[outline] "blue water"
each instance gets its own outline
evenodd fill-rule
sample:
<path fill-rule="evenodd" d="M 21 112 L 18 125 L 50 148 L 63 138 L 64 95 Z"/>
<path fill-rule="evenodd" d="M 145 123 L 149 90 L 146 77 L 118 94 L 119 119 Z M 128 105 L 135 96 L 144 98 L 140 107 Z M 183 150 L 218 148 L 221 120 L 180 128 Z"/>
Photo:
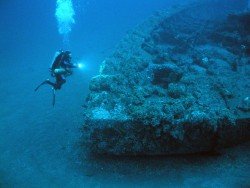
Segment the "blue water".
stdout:
<path fill-rule="evenodd" d="M 52 94 L 50 87 L 43 87 L 38 93 L 34 93 L 35 86 L 49 76 L 48 68 L 56 50 L 63 47 L 62 36 L 58 35 L 57 24 L 55 17 L 56 1 L 26 0 L 1 0 L 0 5 L 0 73 L 1 77 L 0 90 L 0 187 L 119 187 L 152 187 L 156 185 L 161 187 L 168 186 L 193 186 L 215 187 L 231 185 L 239 185 L 248 178 L 237 175 L 247 170 L 248 166 L 245 162 L 249 158 L 248 144 L 232 150 L 226 151 L 227 155 L 218 157 L 208 157 L 200 159 L 186 158 L 175 159 L 171 158 L 163 159 L 90 159 L 83 154 L 79 157 L 78 144 L 82 119 L 82 105 L 88 90 L 88 83 L 91 77 L 98 73 L 98 68 L 103 59 L 110 54 L 117 44 L 127 32 L 144 20 L 154 12 L 181 3 L 185 3 L 189 1 L 151 0 L 139 0 L 135 1 L 129 0 L 95 0 L 83 1 L 77 0 L 73 1 L 75 9 L 75 21 L 70 34 L 69 46 L 74 60 L 83 59 L 86 64 L 86 69 L 76 71 L 63 87 L 56 95 L 56 106 L 52 108 L 51 101 Z M 237 160 L 233 159 L 236 154 L 238 156 Z"/>

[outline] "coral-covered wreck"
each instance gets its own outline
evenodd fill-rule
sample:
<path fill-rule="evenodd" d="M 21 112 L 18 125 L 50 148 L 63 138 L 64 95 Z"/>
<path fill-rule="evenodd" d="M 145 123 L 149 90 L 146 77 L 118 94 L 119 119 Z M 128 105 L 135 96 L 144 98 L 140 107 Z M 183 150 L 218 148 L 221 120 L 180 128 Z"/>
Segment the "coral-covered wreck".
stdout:
<path fill-rule="evenodd" d="M 84 109 L 83 140 L 94 153 L 103 154 L 126 155 L 161 155 L 205 152 L 239 143 L 250 139 L 250 13 L 245 8 L 245 1 L 238 1 L 228 0 L 226 1 L 203 1 L 184 7 L 180 7 L 157 13 L 127 35 L 119 45 L 114 53 L 103 62 L 100 68 L 100 74 L 91 79 L 90 90 Z"/>

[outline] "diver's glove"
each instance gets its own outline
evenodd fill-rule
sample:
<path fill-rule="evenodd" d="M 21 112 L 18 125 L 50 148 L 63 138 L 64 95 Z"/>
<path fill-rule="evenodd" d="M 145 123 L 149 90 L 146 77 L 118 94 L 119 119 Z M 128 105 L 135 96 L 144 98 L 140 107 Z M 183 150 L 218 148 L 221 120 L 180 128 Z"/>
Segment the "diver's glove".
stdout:
<path fill-rule="evenodd" d="M 79 68 L 79 64 L 78 63 L 74 63 L 73 66 L 73 68 Z"/>

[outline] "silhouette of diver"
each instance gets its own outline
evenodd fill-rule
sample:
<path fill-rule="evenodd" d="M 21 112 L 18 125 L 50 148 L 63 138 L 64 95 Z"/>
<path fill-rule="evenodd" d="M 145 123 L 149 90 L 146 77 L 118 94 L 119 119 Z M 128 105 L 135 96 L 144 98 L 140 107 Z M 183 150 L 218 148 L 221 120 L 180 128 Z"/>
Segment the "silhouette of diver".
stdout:
<path fill-rule="evenodd" d="M 59 50 L 61 51 L 56 52 L 54 60 L 50 68 L 51 76 L 55 78 L 55 83 L 52 82 L 48 79 L 47 79 L 40 84 L 35 88 L 35 92 L 36 91 L 43 85 L 47 84 L 51 86 L 52 86 L 53 94 L 53 99 L 52 104 L 54 107 L 55 103 L 55 91 L 61 89 L 62 86 L 65 82 L 66 84 L 66 77 L 72 74 L 73 73 L 71 69 L 74 68 L 78 68 L 78 65 L 76 64 L 72 64 L 71 61 L 71 52 L 69 51 L 65 51 Z"/>

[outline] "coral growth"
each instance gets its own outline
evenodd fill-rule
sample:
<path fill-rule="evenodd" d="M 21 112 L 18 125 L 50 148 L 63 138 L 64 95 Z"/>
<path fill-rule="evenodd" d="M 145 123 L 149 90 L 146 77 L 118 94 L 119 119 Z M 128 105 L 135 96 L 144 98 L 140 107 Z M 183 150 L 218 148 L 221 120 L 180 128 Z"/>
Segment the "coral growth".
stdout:
<path fill-rule="evenodd" d="M 250 82 L 249 45 L 249 13 L 232 14 L 228 16 L 232 11 L 238 12 L 240 8 L 236 1 L 230 2 L 226 8 L 218 1 L 204 1 L 185 7 L 157 13 L 125 37 L 112 55 L 104 61 L 101 67 L 100 74 L 93 78 L 90 84 L 90 92 L 84 110 L 84 126 L 85 136 L 84 140 L 89 146 L 93 152 L 120 155 L 140 155 L 177 154 L 203 152 L 238 143 L 250 138 L 250 122 L 249 101 Z"/>

